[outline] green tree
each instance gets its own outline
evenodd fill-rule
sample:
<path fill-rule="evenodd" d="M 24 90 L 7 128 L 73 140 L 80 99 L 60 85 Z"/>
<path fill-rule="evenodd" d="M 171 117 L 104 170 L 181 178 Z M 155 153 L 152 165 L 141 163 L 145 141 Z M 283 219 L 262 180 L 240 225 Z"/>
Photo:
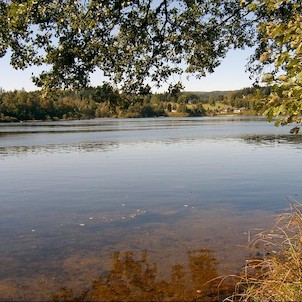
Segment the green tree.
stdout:
<path fill-rule="evenodd" d="M 186 115 L 184 116 L 188 116 L 189 115 L 189 111 L 186 105 L 184 104 L 179 104 L 177 108 L 177 112 Z"/>
<path fill-rule="evenodd" d="M 95 90 L 92 97 L 95 101 L 100 103 L 103 102 L 107 102 L 111 108 L 115 108 L 120 102 L 121 99 L 118 91 L 108 83 L 104 83 L 102 86 L 98 86 Z"/>
<path fill-rule="evenodd" d="M 93 0 L 55 0 L 51 1 L 37 0 L 0 0 L 0 56 L 4 56 L 9 48 L 11 52 L 11 64 L 16 68 L 23 69 L 33 64 L 51 67 L 34 78 L 35 83 L 46 90 L 61 88 L 80 88 L 89 85 L 89 74 L 98 68 L 121 88 L 124 93 L 148 93 L 150 89 L 149 83 L 161 86 L 163 81 L 170 81 L 172 75 L 186 72 L 200 77 L 214 71 L 230 48 L 242 48 L 246 46 L 255 46 L 256 52 L 251 58 L 249 70 L 273 88 L 268 101 L 264 101 L 264 113 L 271 119 L 276 116 L 283 116 L 283 123 L 301 122 L 302 70 L 301 20 L 302 13 L 301 0 L 210 0 L 206 1 L 186 0 L 148 0 L 136 1 L 114 0 L 99 1 Z M 170 87 L 169 92 L 177 91 L 180 86 L 178 82 L 174 87 Z M 266 66 L 270 66 L 269 72 L 265 71 Z"/>
<path fill-rule="evenodd" d="M 301 123 L 302 103 L 302 4 L 300 0 L 254 0 L 249 4 L 247 8 L 255 13 L 259 20 L 257 26 L 258 31 L 257 42 L 257 47 L 254 55 L 251 59 L 250 70 L 254 73 L 262 75 L 261 80 L 271 86 L 272 91 L 268 98 L 264 99 L 262 106 L 264 113 L 271 121 L 274 117 L 278 117 L 277 126 L 281 123 L 286 124 L 294 122 Z"/>
<path fill-rule="evenodd" d="M 182 93 L 178 98 L 177 102 L 180 103 L 191 104 L 195 103 L 199 101 L 199 99 L 198 95 L 197 95 L 193 93 Z"/>
<path fill-rule="evenodd" d="M 147 85 L 146 80 L 159 85 L 168 80 L 172 74 L 186 72 L 202 76 L 216 68 L 230 47 L 242 47 L 252 39 L 246 30 L 249 20 L 237 0 L 193 1 L 183 0 L 179 1 L 163 0 L 159 1 L 151 0 L 134 1 L 116 0 L 99 1 L 63 0 L 44 1 L 40 0 L 0 0 L 0 56 L 4 55 L 9 48 L 12 52 L 11 62 L 14 67 L 23 69 L 32 64 L 46 64 L 51 68 L 34 78 L 36 84 L 47 89 L 58 88 L 77 88 L 85 86 L 89 83 L 89 73 L 99 68 L 114 81 L 120 84 L 125 92 L 137 92 Z"/>

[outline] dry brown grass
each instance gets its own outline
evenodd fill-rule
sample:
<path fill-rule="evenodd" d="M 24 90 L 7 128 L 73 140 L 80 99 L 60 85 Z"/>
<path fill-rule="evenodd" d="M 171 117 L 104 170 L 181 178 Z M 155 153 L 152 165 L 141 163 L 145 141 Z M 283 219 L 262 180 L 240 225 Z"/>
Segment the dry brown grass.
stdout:
<path fill-rule="evenodd" d="M 270 230 L 258 234 L 253 242 L 253 250 L 257 252 L 257 256 L 248 260 L 239 277 L 239 281 L 236 286 L 234 294 L 225 301 L 302 301 L 302 204 L 297 202 L 293 202 L 288 213 L 280 215 L 274 227 Z"/>

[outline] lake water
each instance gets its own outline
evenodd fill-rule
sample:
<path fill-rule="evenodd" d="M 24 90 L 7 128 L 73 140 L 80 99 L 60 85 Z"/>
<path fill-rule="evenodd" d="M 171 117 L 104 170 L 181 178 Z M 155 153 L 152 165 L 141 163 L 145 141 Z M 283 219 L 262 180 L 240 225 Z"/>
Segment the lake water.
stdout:
<path fill-rule="evenodd" d="M 215 268 L 218 274 L 226 274 L 238 272 L 247 254 L 247 231 L 272 226 L 275 215 L 285 210 L 289 205 L 288 198 L 301 199 L 302 139 L 300 135 L 290 135 L 288 126 L 277 128 L 260 118 L 212 117 L 208 118 L 171 118 L 45 122 L 17 123 L 0 125 L 0 288 L 0 300 L 49 300 L 56 291 L 63 286 L 78 289 L 87 288 L 96 277 L 112 270 L 112 253 L 131 251 L 135 256 L 146 250 L 149 263 L 157 263 L 157 278 L 168 277 L 174 264 L 187 265 L 190 253 L 209 251 L 218 262 Z"/>

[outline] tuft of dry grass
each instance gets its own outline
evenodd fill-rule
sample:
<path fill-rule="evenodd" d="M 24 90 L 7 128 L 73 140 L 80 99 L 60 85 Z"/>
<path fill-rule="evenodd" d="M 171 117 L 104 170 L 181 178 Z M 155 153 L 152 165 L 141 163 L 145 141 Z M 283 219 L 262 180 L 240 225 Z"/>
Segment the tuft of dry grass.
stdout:
<path fill-rule="evenodd" d="M 259 301 L 263 302 L 268 301 L 272 302 L 277 301 L 302 301 L 302 204 L 295 201 L 291 205 L 289 211 L 279 216 L 274 227 L 270 230 L 258 234 L 253 242 L 253 250 L 257 251 L 256 256 L 248 260 L 241 273 L 233 295 L 224 301 Z"/>

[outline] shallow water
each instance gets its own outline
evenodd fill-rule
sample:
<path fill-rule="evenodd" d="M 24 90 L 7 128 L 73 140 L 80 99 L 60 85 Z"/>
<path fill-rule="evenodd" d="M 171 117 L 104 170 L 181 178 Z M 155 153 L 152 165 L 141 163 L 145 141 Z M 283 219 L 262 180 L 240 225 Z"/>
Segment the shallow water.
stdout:
<path fill-rule="evenodd" d="M 37 122 L 0 125 L 0 240 L 0 300 L 47 300 L 62 286 L 79 289 L 89 286 L 92 280 L 102 273 L 109 270 L 112 263 L 110 256 L 114 251 L 139 253 L 146 249 L 150 261 L 158 265 L 158 277 L 169 276 L 173 264 L 187 264 L 188 252 L 203 249 L 210 249 L 219 263 L 217 269 L 219 273 L 236 273 L 245 261 L 248 229 L 270 227 L 274 216 L 288 207 L 288 195 L 296 199 L 301 198 L 301 167 L 302 139 L 300 135 L 290 135 L 288 126 L 277 128 L 259 118 L 224 117 L 220 118 L 171 118 L 48 122 Z"/>

